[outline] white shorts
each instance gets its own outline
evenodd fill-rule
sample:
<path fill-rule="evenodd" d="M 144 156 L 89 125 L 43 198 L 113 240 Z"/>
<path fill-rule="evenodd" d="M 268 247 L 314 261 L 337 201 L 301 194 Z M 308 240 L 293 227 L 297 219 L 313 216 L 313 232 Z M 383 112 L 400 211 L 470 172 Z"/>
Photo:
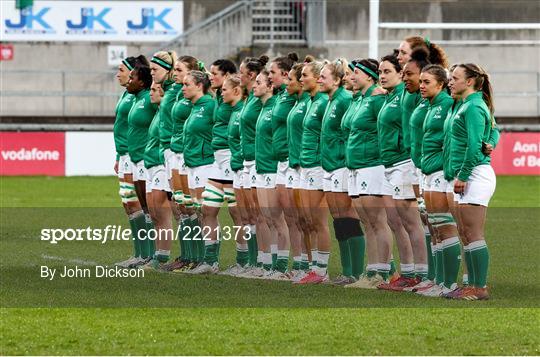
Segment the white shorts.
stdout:
<path fill-rule="evenodd" d="M 187 167 L 188 177 L 188 185 L 190 189 L 203 188 L 205 187 L 207 182 L 209 178 L 213 173 L 213 169 L 214 165 L 210 163 L 209 165 L 205 165 L 193 168 Z"/>
<path fill-rule="evenodd" d="M 153 190 L 158 190 L 162 191 L 171 192 L 171 191 L 167 175 L 165 165 L 158 165 L 147 169 L 146 192 L 150 192 Z"/>
<path fill-rule="evenodd" d="M 276 184 L 277 174 L 255 174 L 256 178 L 255 185 L 256 188 L 267 189 L 271 189 L 276 187 Z"/>
<path fill-rule="evenodd" d="M 165 149 L 164 152 L 164 165 L 166 172 L 168 181 L 172 178 L 172 169 L 174 168 L 175 154 L 169 149 Z"/>
<path fill-rule="evenodd" d="M 250 189 L 251 187 L 255 187 L 256 175 L 255 165 L 255 161 L 251 161 L 244 161 L 243 164 L 244 168 L 243 169 L 243 175 L 244 183 L 243 181 L 242 187 L 246 189 Z"/>
<path fill-rule="evenodd" d="M 144 161 L 142 160 L 134 164 L 133 177 L 133 181 L 146 181 L 147 179 L 147 170 L 144 165 Z"/>
<path fill-rule="evenodd" d="M 422 186 L 424 191 L 434 192 L 438 192 L 447 193 L 447 188 L 448 182 L 444 178 L 444 173 L 442 170 L 433 173 L 429 175 L 424 175 L 424 182 Z"/>
<path fill-rule="evenodd" d="M 464 193 L 459 196 L 458 204 L 473 204 L 487 207 L 489 202 L 495 191 L 496 185 L 496 176 L 493 169 L 490 165 L 479 165 L 474 168 L 467 182 Z"/>
<path fill-rule="evenodd" d="M 278 162 L 277 171 L 276 185 L 286 185 L 287 183 L 287 173 L 289 166 L 289 161 L 287 160 L 288 161 Z"/>
<path fill-rule="evenodd" d="M 454 187 L 455 179 L 454 179 L 450 181 L 446 181 L 446 193 L 450 193 L 453 194 L 454 200 L 456 202 L 460 201 L 459 200 L 460 195 L 455 193 L 454 192 Z"/>
<path fill-rule="evenodd" d="M 413 182 L 416 183 L 415 178 L 413 173 L 415 169 L 411 159 L 394 164 L 394 165 L 385 169 L 385 178 L 383 186 L 383 195 L 393 196 L 391 197 L 396 200 L 411 199 L 415 199 L 416 197 L 413 187 Z"/>
<path fill-rule="evenodd" d="M 422 174 L 420 169 L 415 166 L 414 166 L 414 162 L 413 164 L 413 168 L 414 168 L 412 174 L 412 184 L 415 185 L 422 185 Z"/>
<path fill-rule="evenodd" d="M 134 165 L 129 156 L 129 154 L 125 154 L 125 155 L 120 156 L 118 162 L 118 177 L 123 179 L 125 174 L 133 174 Z"/>
<path fill-rule="evenodd" d="M 241 170 L 233 171 L 233 188 L 236 189 L 240 189 L 243 187 L 244 181 L 244 173 L 243 169 L 239 169 Z"/>
<path fill-rule="evenodd" d="M 233 181 L 233 172 L 230 166 L 231 155 L 231 151 L 228 149 L 221 149 L 223 150 L 218 150 L 214 152 L 215 161 L 213 165 L 214 165 L 213 174 L 208 178 L 229 181 Z"/>
<path fill-rule="evenodd" d="M 340 168 L 330 172 L 323 171 L 323 190 L 326 192 L 348 192 L 349 169 L 345 168 Z"/>
<path fill-rule="evenodd" d="M 300 174 L 301 188 L 307 190 L 323 190 L 323 172 L 322 167 L 315 167 L 311 168 L 300 168 Z"/>
<path fill-rule="evenodd" d="M 385 180 L 384 172 L 385 170 L 383 164 L 378 166 L 351 170 L 348 190 L 350 196 L 367 195 L 382 195 L 383 189 L 383 184 Z"/>
<path fill-rule="evenodd" d="M 289 167 L 287 170 L 286 177 L 287 182 L 286 184 L 286 188 L 298 189 L 302 187 L 300 177 L 300 169 L 299 167 L 293 168 Z"/>
<path fill-rule="evenodd" d="M 173 169 L 178 171 L 180 175 L 187 175 L 187 167 L 185 166 L 185 162 L 183 153 L 174 153 L 171 164 Z"/>

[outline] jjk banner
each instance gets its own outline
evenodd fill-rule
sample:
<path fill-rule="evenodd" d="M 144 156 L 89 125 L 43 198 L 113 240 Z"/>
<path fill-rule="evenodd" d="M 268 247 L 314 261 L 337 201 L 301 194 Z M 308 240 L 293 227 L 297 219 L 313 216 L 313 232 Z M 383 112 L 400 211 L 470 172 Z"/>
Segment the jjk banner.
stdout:
<path fill-rule="evenodd" d="M 14 0 L 1 0 L 0 20 L 1 36 L 2 41 L 79 41 L 160 42 L 170 40 L 183 32 L 183 1 L 177 1 L 34 1 L 33 6 L 20 10 L 16 9 Z"/>

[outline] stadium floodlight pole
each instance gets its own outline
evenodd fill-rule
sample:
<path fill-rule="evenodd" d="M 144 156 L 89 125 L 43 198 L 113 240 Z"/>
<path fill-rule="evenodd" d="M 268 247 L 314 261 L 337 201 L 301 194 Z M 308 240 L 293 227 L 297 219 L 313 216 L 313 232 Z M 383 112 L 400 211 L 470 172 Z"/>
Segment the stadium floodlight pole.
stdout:
<path fill-rule="evenodd" d="M 378 47 L 379 43 L 378 39 L 379 21 L 379 10 L 380 0 L 370 0 L 369 11 L 369 20 L 370 18 L 369 27 L 369 58 L 378 59 Z"/>

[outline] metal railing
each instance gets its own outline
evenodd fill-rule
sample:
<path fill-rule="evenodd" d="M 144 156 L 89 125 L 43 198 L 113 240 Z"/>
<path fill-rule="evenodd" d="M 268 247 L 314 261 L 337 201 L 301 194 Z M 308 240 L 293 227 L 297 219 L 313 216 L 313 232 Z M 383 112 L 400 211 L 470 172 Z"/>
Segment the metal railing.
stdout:
<path fill-rule="evenodd" d="M 116 103 L 122 90 L 114 77 L 114 71 L 44 70 L 16 70 L 2 71 L 2 85 L 0 89 L 0 116 L 109 116 L 113 115 Z"/>
<path fill-rule="evenodd" d="M 157 50 L 170 49 L 180 49 L 181 53 L 190 53 L 198 58 L 206 58 L 213 59 L 226 57 L 236 53 L 241 47 L 250 47 L 252 42 L 251 33 L 251 20 L 252 22 L 251 10 L 252 0 L 241 0 L 236 2 L 215 14 L 197 23 L 177 37 L 168 42 L 161 44 Z"/>
<path fill-rule="evenodd" d="M 275 44 L 306 44 L 306 6 L 305 1 L 284 1 L 269 0 L 265 1 L 254 1 L 252 7 L 253 31 L 253 44 L 268 44 L 272 47 Z"/>
<path fill-rule="evenodd" d="M 28 115 L 51 116 L 112 116 L 117 101 L 122 89 L 115 80 L 113 71 L 103 71 L 97 72 L 61 70 L 20 70 L 2 72 L 3 81 L 0 93 L 1 101 L 0 116 L 24 116 Z M 494 71 L 490 73 L 494 89 L 496 116 L 515 117 L 540 117 L 540 72 L 528 71 Z M 36 89 L 36 83 L 46 83 L 46 89 L 42 90 Z"/>

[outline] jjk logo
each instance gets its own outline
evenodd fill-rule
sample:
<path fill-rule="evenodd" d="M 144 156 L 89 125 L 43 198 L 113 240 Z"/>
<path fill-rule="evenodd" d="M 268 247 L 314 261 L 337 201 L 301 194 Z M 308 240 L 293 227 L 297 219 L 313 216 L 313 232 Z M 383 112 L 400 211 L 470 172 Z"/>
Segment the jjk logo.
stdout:
<path fill-rule="evenodd" d="M 159 15 L 154 15 L 154 8 L 142 8 L 141 11 L 141 23 L 137 24 L 130 20 L 127 21 L 128 28 L 132 30 L 141 30 L 143 29 L 154 30 L 156 22 L 158 23 L 166 30 L 173 30 L 172 26 L 170 26 L 165 20 L 165 16 L 173 9 L 169 8 L 164 9 Z"/>
<path fill-rule="evenodd" d="M 44 15 L 51 9 L 48 7 L 42 8 L 38 13 L 34 14 L 32 6 L 20 11 L 20 17 L 18 23 L 16 23 L 8 19 L 5 20 L 5 24 L 7 28 L 14 29 L 24 29 L 22 28 L 30 29 L 34 29 L 34 22 L 40 25 L 47 32 L 52 32 L 53 30 L 51 26 L 43 19 Z"/>
<path fill-rule="evenodd" d="M 99 23 L 103 29 L 108 30 L 113 30 L 113 28 L 106 22 L 104 18 L 107 13 L 110 12 L 111 8 L 104 8 L 98 15 L 94 15 L 94 8 L 81 8 L 81 21 L 77 24 L 71 20 L 67 20 L 66 24 L 69 29 L 76 30 L 85 29 L 94 30 L 94 23 Z"/>

